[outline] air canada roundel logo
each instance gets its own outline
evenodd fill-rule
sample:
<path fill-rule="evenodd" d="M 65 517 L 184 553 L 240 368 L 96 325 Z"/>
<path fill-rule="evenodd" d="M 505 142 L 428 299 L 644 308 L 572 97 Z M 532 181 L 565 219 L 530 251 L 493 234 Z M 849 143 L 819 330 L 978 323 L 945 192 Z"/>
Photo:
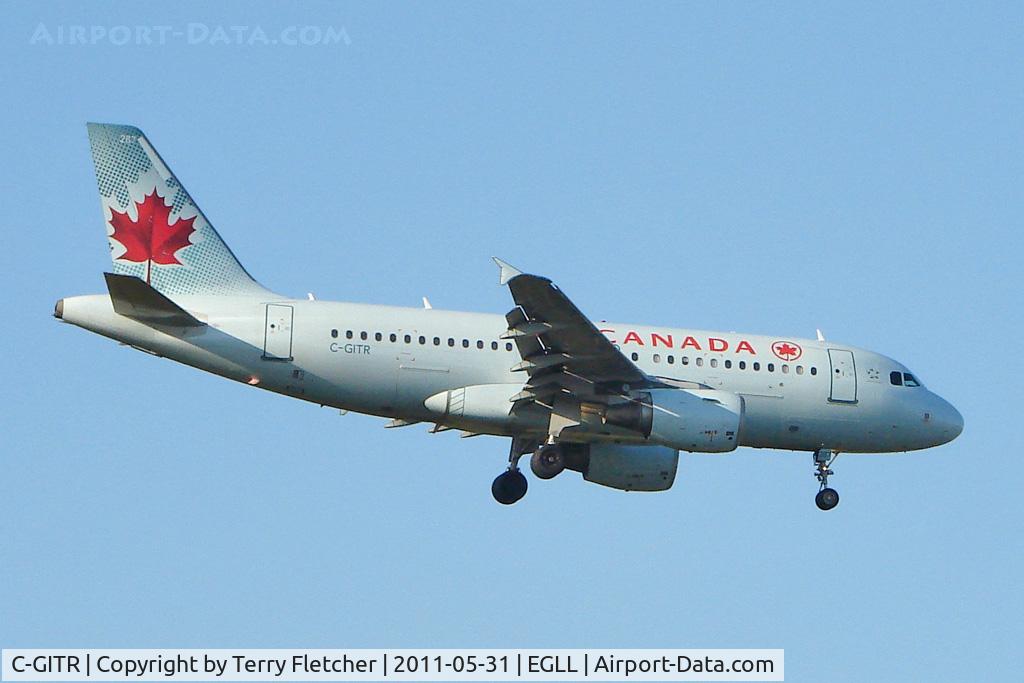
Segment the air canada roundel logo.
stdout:
<path fill-rule="evenodd" d="M 794 361 L 798 359 L 802 356 L 802 349 L 798 344 L 788 341 L 776 341 L 771 345 L 772 352 L 780 359 L 786 361 Z"/>

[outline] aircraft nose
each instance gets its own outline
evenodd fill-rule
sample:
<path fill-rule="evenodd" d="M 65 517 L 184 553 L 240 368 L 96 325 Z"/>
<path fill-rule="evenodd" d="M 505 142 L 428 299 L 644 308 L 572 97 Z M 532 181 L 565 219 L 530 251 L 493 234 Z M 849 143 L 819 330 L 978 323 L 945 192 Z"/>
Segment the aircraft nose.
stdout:
<path fill-rule="evenodd" d="M 951 403 L 935 395 L 933 413 L 930 417 L 940 444 L 948 443 L 958 437 L 963 432 L 964 420 L 959 411 Z"/>

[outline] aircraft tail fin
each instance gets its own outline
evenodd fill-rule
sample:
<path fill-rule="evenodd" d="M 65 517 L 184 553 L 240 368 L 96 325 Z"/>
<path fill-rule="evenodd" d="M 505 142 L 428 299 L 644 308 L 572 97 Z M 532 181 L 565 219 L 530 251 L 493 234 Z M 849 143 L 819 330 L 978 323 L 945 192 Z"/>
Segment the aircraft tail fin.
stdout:
<path fill-rule="evenodd" d="M 87 128 L 115 275 L 133 275 L 165 295 L 188 294 L 245 294 L 264 295 L 269 293 L 249 275 L 139 128 L 125 125 L 89 123 Z"/>

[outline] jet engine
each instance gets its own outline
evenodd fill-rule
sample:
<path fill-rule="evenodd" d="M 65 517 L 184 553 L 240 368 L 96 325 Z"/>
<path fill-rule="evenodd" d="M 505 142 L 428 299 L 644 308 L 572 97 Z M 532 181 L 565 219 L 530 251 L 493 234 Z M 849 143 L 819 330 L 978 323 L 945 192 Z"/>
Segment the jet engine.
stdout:
<path fill-rule="evenodd" d="M 641 392 L 630 401 L 609 405 L 604 413 L 604 421 L 608 424 L 638 432 L 652 442 L 674 449 L 696 452 L 728 452 L 736 449 L 743 412 L 743 399 L 735 393 L 708 389 L 670 389 Z"/>
<path fill-rule="evenodd" d="M 677 450 L 657 445 L 630 445 L 606 443 L 564 443 L 560 445 L 563 450 L 566 468 L 580 472 L 586 481 L 621 490 L 650 491 L 661 491 L 669 489 L 673 484 L 677 469 L 679 455 Z"/>

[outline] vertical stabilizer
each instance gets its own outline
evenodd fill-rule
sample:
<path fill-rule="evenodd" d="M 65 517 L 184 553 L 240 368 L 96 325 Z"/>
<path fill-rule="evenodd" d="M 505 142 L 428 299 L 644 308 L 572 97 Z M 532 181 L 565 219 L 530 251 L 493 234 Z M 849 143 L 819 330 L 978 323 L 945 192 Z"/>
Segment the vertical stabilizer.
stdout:
<path fill-rule="evenodd" d="M 123 125 L 88 123 L 88 132 L 114 273 L 136 276 L 164 294 L 245 294 L 264 295 L 269 293 L 249 275 L 139 128 Z"/>

